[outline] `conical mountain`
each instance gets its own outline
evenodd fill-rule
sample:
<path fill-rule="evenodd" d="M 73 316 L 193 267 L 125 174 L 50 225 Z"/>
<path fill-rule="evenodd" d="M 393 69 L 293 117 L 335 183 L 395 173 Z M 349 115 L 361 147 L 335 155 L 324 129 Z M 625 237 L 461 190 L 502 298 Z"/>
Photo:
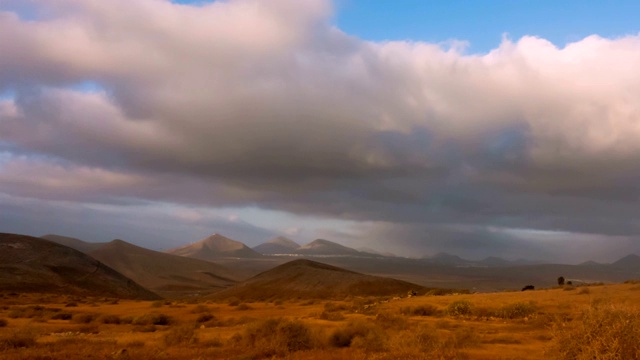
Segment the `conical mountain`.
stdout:
<path fill-rule="evenodd" d="M 298 243 L 285 237 L 280 236 L 253 247 L 256 252 L 263 254 L 291 254 L 295 252 L 300 246 Z"/>
<path fill-rule="evenodd" d="M 622 258 L 611 264 L 613 266 L 623 268 L 640 268 L 640 256 L 639 256 L 635 254 L 631 254 Z"/>
<path fill-rule="evenodd" d="M 88 242 L 76 238 L 63 236 L 54 234 L 48 234 L 41 237 L 42 238 L 62 245 L 67 246 L 82 252 L 86 253 L 90 251 L 98 249 L 107 244 L 103 242 L 98 243 Z"/>
<path fill-rule="evenodd" d="M 213 297 L 218 298 L 234 297 L 244 300 L 289 299 L 315 298 L 320 299 L 343 299 L 348 296 L 395 296 L 405 295 L 411 290 L 424 294 L 428 289 L 418 285 L 394 279 L 362 274 L 337 267 L 305 259 L 300 259 L 289 262 L 257 275 L 252 278 L 233 287 L 214 294 Z"/>
<path fill-rule="evenodd" d="M 89 252 L 88 254 L 111 267 L 142 285 L 166 297 L 183 296 L 193 294 L 205 294 L 215 292 L 233 285 L 237 282 L 231 270 L 223 266 L 208 261 L 164 253 L 140 247 L 118 239 L 107 243 L 99 249 Z"/>
<path fill-rule="evenodd" d="M 213 260 L 223 258 L 253 258 L 262 257 L 262 255 L 251 249 L 241 242 L 227 238 L 217 233 L 195 243 L 167 251 L 170 254 L 188 257 L 205 260 Z"/>
<path fill-rule="evenodd" d="M 308 255 L 339 256 L 361 256 L 366 254 L 360 252 L 352 248 L 347 247 L 334 242 L 329 241 L 324 239 L 317 239 L 312 242 L 301 247 L 295 251 L 295 253 L 304 255 Z"/>
<path fill-rule="evenodd" d="M 104 296 L 122 298 L 145 299 L 159 299 L 160 297 L 113 269 L 93 258 L 79 251 L 66 246 L 43 239 L 23 235 L 0 233 L 0 291 L 51 293 L 57 293 L 90 296 Z"/>

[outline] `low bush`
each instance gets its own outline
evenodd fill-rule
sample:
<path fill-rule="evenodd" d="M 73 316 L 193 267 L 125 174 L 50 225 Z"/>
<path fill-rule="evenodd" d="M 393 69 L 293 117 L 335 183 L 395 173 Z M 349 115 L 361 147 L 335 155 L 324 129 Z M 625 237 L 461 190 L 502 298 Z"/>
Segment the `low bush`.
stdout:
<path fill-rule="evenodd" d="M 244 332 L 233 337 L 237 344 L 243 348 L 252 349 L 257 353 L 252 354 L 257 357 L 282 357 L 289 353 L 304 350 L 308 350 L 318 346 L 319 343 L 309 327 L 301 321 L 290 320 L 280 318 L 276 319 L 270 319 L 249 325 Z"/>
<path fill-rule="evenodd" d="M 323 320 L 334 321 L 340 321 L 345 319 L 345 317 L 341 312 L 335 311 L 330 311 L 324 310 L 319 316 L 319 318 Z"/>
<path fill-rule="evenodd" d="M 0 327 L 6 327 L 8 325 L 8 321 L 6 319 L 2 318 L 0 318 Z"/>
<path fill-rule="evenodd" d="M 192 326 L 183 325 L 183 326 L 174 327 L 168 330 L 168 331 L 164 337 L 164 342 L 166 346 L 187 345 L 198 343 L 198 339 Z"/>
<path fill-rule="evenodd" d="M 253 309 L 252 307 L 245 303 L 240 303 L 236 308 L 237 310 L 244 311 Z"/>
<path fill-rule="evenodd" d="M 61 311 L 61 309 L 55 308 L 49 308 L 38 305 L 29 305 L 31 306 L 15 307 L 10 310 L 7 316 L 10 318 L 25 318 L 45 320 L 45 319 L 50 318 L 57 313 Z"/>
<path fill-rule="evenodd" d="M 169 316 L 161 313 L 150 313 L 134 318 L 132 324 L 135 325 L 167 325 L 171 324 L 172 320 Z"/>
<path fill-rule="evenodd" d="M 141 332 L 145 333 L 154 332 L 158 329 L 155 327 L 157 326 L 148 324 L 146 325 L 138 325 L 134 326 L 132 330 L 135 332 Z"/>
<path fill-rule="evenodd" d="M 496 317 L 507 319 L 520 319 L 532 316 L 537 312 L 537 306 L 532 302 L 517 302 L 517 303 L 506 305 L 499 309 L 496 313 Z"/>
<path fill-rule="evenodd" d="M 556 323 L 553 329 L 553 344 L 547 355 L 561 359 L 640 359 L 640 353 L 640 311 L 634 308 L 604 304 L 595 304 L 586 309 L 578 319 L 568 324 L 563 322 Z"/>
<path fill-rule="evenodd" d="M 421 326 L 396 333 L 389 343 L 389 351 L 395 358 L 418 359 L 429 359 L 456 360 L 469 358 L 456 347 L 464 343 L 460 337 L 456 340 L 456 332 L 449 336 L 441 334 L 431 326 L 427 325 L 421 325 Z"/>
<path fill-rule="evenodd" d="M 216 320 L 216 317 L 212 314 L 208 313 L 204 313 L 204 314 L 199 315 L 197 319 L 196 318 L 196 323 L 204 323 L 208 322 L 212 320 Z"/>
<path fill-rule="evenodd" d="M 375 323 L 385 329 L 396 329 L 394 330 L 405 329 L 408 325 L 408 321 L 406 317 L 402 315 L 398 315 L 390 312 L 382 312 L 377 314 L 375 319 Z"/>
<path fill-rule="evenodd" d="M 413 307 L 407 306 L 409 307 L 403 307 L 400 311 L 402 314 L 410 316 L 433 316 L 438 314 L 438 310 L 435 306 L 428 304 L 424 305 L 421 305 Z"/>
<path fill-rule="evenodd" d="M 339 347 L 348 347 L 352 346 L 368 350 L 382 350 L 385 346 L 387 338 L 385 333 L 381 327 L 374 323 L 374 322 L 362 319 L 355 319 L 350 321 L 343 327 L 335 330 L 331 335 L 329 339 L 330 346 Z"/>
<path fill-rule="evenodd" d="M 73 314 L 72 313 L 64 312 L 60 312 L 55 314 L 50 318 L 53 320 L 70 320 L 73 318 Z"/>
<path fill-rule="evenodd" d="M 30 329 L 23 328 L 18 330 L 13 331 L 0 335 L 0 350 L 3 351 L 11 349 L 23 348 L 27 348 L 35 346 L 37 338 L 35 332 Z"/>
<path fill-rule="evenodd" d="M 196 314 L 204 313 L 208 313 L 210 310 L 208 306 L 203 304 L 197 304 L 191 311 L 191 313 Z"/>
<path fill-rule="evenodd" d="M 235 298 L 230 298 L 228 302 L 228 305 L 231 306 L 237 306 L 241 303 L 239 299 Z"/>
<path fill-rule="evenodd" d="M 343 311 L 348 310 L 348 307 L 347 306 L 343 304 L 339 304 L 334 302 L 326 302 L 324 306 L 324 311 L 331 312 Z"/>
<path fill-rule="evenodd" d="M 473 307 L 471 302 L 467 300 L 458 300 L 458 301 L 451 302 L 447 308 L 447 313 L 451 316 L 461 317 L 468 316 L 472 314 Z"/>
<path fill-rule="evenodd" d="M 578 291 L 577 293 L 578 295 L 589 294 L 591 293 L 590 289 L 587 287 L 581 287 Z"/>
<path fill-rule="evenodd" d="M 71 320 L 73 323 L 82 324 L 88 324 L 92 322 L 98 317 L 94 314 L 86 313 L 80 313 L 73 315 L 73 316 Z"/>
<path fill-rule="evenodd" d="M 119 316 L 115 315 L 105 315 L 101 317 L 100 316 L 99 320 L 101 323 L 106 324 L 120 324 L 121 322 L 121 320 Z"/>

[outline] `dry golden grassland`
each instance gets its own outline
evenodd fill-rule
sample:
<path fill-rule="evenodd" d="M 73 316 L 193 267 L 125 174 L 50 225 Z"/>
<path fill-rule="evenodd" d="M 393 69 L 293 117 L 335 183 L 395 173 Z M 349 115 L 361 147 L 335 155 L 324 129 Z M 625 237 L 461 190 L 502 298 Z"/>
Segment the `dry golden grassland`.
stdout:
<path fill-rule="evenodd" d="M 0 294 L 0 359 L 250 359 L 273 358 L 302 359 L 554 359 L 640 359 L 640 284 L 623 284 L 517 292 L 400 298 L 349 298 L 342 301 L 307 300 L 246 303 L 235 300 L 218 303 L 194 300 L 153 302 L 104 299 L 85 299 L 50 295 Z"/>

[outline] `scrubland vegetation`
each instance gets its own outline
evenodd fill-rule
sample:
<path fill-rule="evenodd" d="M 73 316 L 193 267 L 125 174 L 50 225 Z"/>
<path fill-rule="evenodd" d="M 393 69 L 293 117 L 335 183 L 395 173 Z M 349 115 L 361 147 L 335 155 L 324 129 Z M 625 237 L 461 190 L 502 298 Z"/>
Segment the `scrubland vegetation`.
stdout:
<path fill-rule="evenodd" d="M 419 296 L 408 298 L 348 298 L 330 301 L 320 299 L 246 303 L 235 299 L 217 302 L 195 299 L 155 302 L 24 294 L 0 294 L 0 359 L 207 359 L 211 358 L 238 359 L 284 358 L 289 359 L 524 359 L 640 359 L 640 335 L 639 286 L 633 282 L 625 284 L 586 287 L 580 286 L 574 291 L 565 291 L 565 287 L 537 291 L 437 296 Z"/>

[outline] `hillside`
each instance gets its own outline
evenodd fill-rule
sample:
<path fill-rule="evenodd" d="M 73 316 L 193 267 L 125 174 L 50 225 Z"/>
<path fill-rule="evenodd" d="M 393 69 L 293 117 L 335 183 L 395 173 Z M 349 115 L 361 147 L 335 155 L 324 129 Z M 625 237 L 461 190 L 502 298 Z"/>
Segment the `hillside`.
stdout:
<path fill-rule="evenodd" d="M 107 244 L 103 242 L 97 243 L 88 242 L 75 238 L 52 234 L 41 236 L 41 238 L 47 240 L 69 247 L 85 253 L 98 249 Z"/>
<path fill-rule="evenodd" d="M 115 270 L 77 250 L 46 240 L 23 235 L 0 233 L 0 289 L 5 291 L 73 294 L 89 296 L 105 296 L 121 298 L 142 299 L 157 299 L 159 296 L 144 288 Z"/>
<path fill-rule="evenodd" d="M 393 296 L 406 295 L 408 291 L 413 290 L 424 294 L 428 289 L 418 285 L 399 280 L 362 274 L 337 267 L 305 259 L 300 259 L 289 262 L 259 274 L 250 279 L 231 288 L 213 295 L 217 298 L 232 297 L 247 300 L 276 299 L 299 299 L 308 298 L 339 299 L 351 296 Z"/>
<path fill-rule="evenodd" d="M 252 248 L 257 252 L 263 254 L 267 254 L 271 255 L 276 254 L 291 254 L 295 252 L 300 246 L 299 244 L 285 237 L 277 237 Z"/>
<path fill-rule="evenodd" d="M 312 242 L 301 247 L 294 252 L 301 255 L 316 256 L 361 256 L 372 255 L 370 254 L 362 253 L 357 250 L 339 244 L 334 242 L 323 239 L 317 239 Z"/>
<path fill-rule="evenodd" d="M 207 261 L 159 252 L 136 246 L 121 240 L 114 240 L 87 254 L 102 262 L 142 285 L 164 296 L 182 296 L 195 293 L 211 293 L 230 286 L 236 283 L 232 271 L 222 266 Z"/>
<path fill-rule="evenodd" d="M 230 239 L 218 234 L 214 234 L 195 243 L 191 244 L 167 251 L 170 254 L 205 260 L 213 260 L 221 258 L 260 258 L 262 255 L 251 249 L 241 242 Z"/>

